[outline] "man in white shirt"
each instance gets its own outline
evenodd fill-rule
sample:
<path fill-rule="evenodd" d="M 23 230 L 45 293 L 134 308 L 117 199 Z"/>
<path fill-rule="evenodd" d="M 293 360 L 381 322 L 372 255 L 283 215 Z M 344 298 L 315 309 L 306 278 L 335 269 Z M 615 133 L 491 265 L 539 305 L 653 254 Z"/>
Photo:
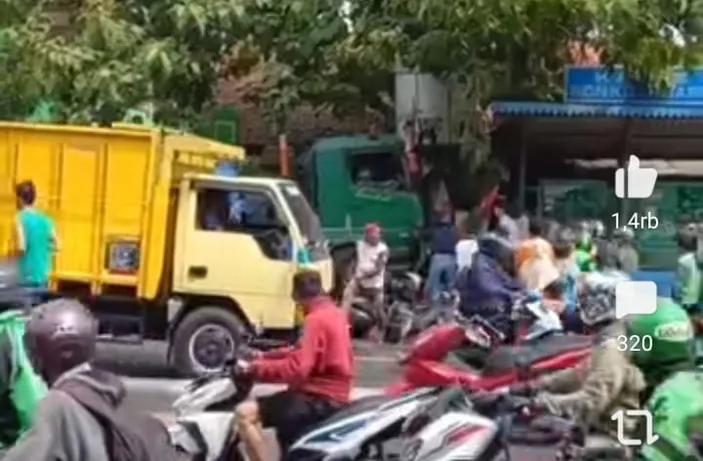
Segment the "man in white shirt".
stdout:
<path fill-rule="evenodd" d="M 456 247 L 456 253 L 457 273 L 470 269 L 474 256 L 478 250 L 478 245 L 477 232 L 480 225 L 477 218 L 470 215 L 462 218 L 457 229 L 459 238 Z"/>
<path fill-rule="evenodd" d="M 371 304 L 371 311 L 375 317 L 376 325 L 370 334 L 376 337 L 385 325 L 385 319 L 383 302 L 385 275 L 386 267 L 389 256 L 388 246 L 382 241 L 380 227 L 374 223 L 368 223 L 364 229 L 364 238 L 357 243 L 356 253 L 357 261 L 355 273 L 345 288 L 342 302 L 342 306 L 348 313 L 355 297 L 360 296 L 368 299 Z"/>

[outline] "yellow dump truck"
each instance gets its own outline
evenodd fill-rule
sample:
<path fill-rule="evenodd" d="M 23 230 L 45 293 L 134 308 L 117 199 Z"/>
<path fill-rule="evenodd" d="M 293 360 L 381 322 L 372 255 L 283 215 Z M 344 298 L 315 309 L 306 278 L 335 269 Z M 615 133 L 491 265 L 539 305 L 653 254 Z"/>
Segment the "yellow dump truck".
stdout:
<path fill-rule="evenodd" d="M 287 179 L 259 178 L 225 175 L 245 154 L 244 149 L 177 132 L 131 126 L 107 128 L 0 123 L 0 250 L 4 255 L 12 251 L 15 208 L 14 185 L 22 180 L 33 180 L 37 190 L 37 208 L 46 211 L 54 220 L 62 244 L 54 259 L 49 291 L 79 298 L 90 304 L 101 322 L 101 338 L 117 340 L 168 339 L 170 363 L 184 376 L 219 367 L 245 328 L 266 339 L 289 335 L 296 323 L 296 311 L 290 295 L 292 276 L 302 263 L 320 271 L 329 290 L 332 282 L 332 264 L 322 236 L 318 218 L 295 183 Z"/>

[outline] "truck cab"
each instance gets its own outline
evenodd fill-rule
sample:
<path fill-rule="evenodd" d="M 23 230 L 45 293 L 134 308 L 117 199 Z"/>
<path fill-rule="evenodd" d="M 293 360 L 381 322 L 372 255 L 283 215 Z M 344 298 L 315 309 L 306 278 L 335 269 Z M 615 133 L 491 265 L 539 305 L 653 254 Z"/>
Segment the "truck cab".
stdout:
<path fill-rule="evenodd" d="M 320 138 L 298 160 L 298 175 L 307 196 L 320 217 L 325 235 L 329 240 L 337 274 L 347 272 L 354 259 L 354 242 L 362 236 L 364 224 L 375 221 L 382 227 L 385 240 L 391 250 L 391 264 L 406 264 L 411 260 L 415 241 L 413 231 L 423 225 L 423 209 L 419 196 L 412 189 L 403 161 L 403 145 L 395 135 L 383 135 L 375 137 L 362 135 Z"/>
<path fill-rule="evenodd" d="M 319 221 L 295 182 L 284 179 L 244 177 L 228 178 L 205 174 L 187 174 L 182 177 L 179 185 L 169 309 L 172 324 L 177 325 L 173 333 L 171 354 L 174 366 L 185 374 L 195 367 L 193 371 L 216 368 L 223 358 L 217 353 L 210 353 L 207 344 L 216 352 L 222 349 L 219 338 L 230 336 L 238 319 L 222 319 L 222 309 L 207 308 L 209 303 L 219 306 L 224 305 L 241 316 L 256 331 L 289 331 L 301 322 L 291 296 L 293 274 L 304 267 L 321 272 L 327 290 L 331 288 L 332 266 Z"/>
<path fill-rule="evenodd" d="M 254 325 L 274 329 L 284 329 L 293 327 L 295 310 L 291 297 L 292 277 L 303 261 L 310 267 L 320 270 L 323 274 L 330 269 L 324 265 L 329 257 L 323 240 L 319 221 L 295 183 L 289 180 L 246 177 L 230 178 L 208 175 L 187 175 L 180 179 L 172 285 L 173 292 L 203 296 L 225 296 L 235 303 L 246 306 L 247 316 Z"/>

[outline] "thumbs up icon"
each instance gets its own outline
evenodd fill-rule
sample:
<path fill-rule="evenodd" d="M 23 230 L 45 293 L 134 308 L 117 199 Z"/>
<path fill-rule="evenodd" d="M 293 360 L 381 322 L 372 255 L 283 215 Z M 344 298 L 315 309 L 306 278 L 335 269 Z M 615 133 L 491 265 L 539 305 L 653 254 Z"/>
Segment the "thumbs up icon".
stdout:
<path fill-rule="evenodd" d="M 627 193 L 625 193 L 625 169 L 621 168 L 617 169 L 615 175 L 615 195 L 619 198 L 630 198 L 639 199 L 651 197 L 655 186 L 658 173 L 654 168 L 641 168 L 639 158 L 631 154 L 627 167 Z"/>

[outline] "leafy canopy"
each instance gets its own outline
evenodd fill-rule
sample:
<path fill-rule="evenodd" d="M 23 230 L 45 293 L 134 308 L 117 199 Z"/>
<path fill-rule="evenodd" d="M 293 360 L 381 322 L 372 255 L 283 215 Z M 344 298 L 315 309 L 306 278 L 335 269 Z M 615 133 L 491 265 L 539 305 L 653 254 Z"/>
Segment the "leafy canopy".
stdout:
<path fill-rule="evenodd" d="M 622 64 L 628 73 L 659 89 L 668 86 L 673 66 L 695 67 L 700 62 L 703 1 L 697 0 L 59 0 L 0 0 L 0 64 L 7 70 L 0 81 L 0 117 L 22 117 L 41 101 L 52 101 L 63 118 L 69 121 L 115 120 L 127 109 L 149 101 L 162 121 L 184 120 L 210 102 L 218 79 L 226 71 L 241 75 L 256 67 L 263 73 L 259 99 L 281 123 L 289 109 L 304 102 L 342 110 L 366 106 L 390 112 L 393 71 L 400 65 L 442 75 L 462 89 L 460 97 L 473 134 L 485 132 L 485 106 L 494 98 L 547 98 L 560 96 L 563 66 L 572 62 L 574 48 L 596 49 L 605 65 Z"/>
<path fill-rule="evenodd" d="M 696 0 L 363 0 L 258 0 L 247 4 L 247 17 L 257 25 L 250 30 L 255 42 L 266 56 L 275 58 L 286 76 L 270 95 L 279 100 L 304 100 L 347 108 L 366 102 L 381 108 L 387 101 L 392 74 L 398 65 L 443 76 L 463 89 L 461 96 L 470 128 L 467 132 L 472 138 L 486 132 L 485 108 L 490 101 L 499 98 L 554 98 L 560 96 L 564 66 L 573 63 L 574 55 L 586 51 L 595 52 L 605 65 L 623 65 L 627 73 L 660 90 L 669 86 L 672 69 L 677 66 L 694 67 L 700 63 L 703 2 Z"/>
<path fill-rule="evenodd" d="M 50 101 L 63 119 L 70 121 L 114 120 L 122 116 L 126 110 L 144 103 L 153 103 L 154 111 L 163 120 L 180 120 L 199 110 L 211 99 L 224 59 L 241 38 L 237 33 L 242 10 L 236 0 L 191 1 L 187 0 L 0 0 L 0 65 L 9 70 L 0 81 L 0 90 L 3 96 L 0 115 L 6 118 L 23 117 L 41 101 Z"/>

